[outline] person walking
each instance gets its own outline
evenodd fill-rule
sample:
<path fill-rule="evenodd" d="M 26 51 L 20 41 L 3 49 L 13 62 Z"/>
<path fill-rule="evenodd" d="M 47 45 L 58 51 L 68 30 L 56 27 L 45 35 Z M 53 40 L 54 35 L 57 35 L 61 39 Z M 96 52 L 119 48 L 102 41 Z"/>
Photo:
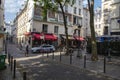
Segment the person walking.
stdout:
<path fill-rule="evenodd" d="M 29 45 L 27 43 L 26 48 L 25 56 L 28 56 L 29 52 Z"/>

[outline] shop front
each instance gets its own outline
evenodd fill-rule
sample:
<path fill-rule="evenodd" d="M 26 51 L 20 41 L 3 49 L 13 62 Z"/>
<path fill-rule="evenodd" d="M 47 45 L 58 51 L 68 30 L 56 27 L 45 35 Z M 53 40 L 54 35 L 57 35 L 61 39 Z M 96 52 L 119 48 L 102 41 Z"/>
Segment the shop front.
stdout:
<path fill-rule="evenodd" d="M 68 35 L 68 44 L 70 48 L 76 48 L 79 46 L 79 42 L 80 43 L 85 39 L 82 37 L 77 37 L 79 36 L 73 37 L 72 35 Z M 61 41 L 61 45 L 62 43 L 65 47 L 66 41 L 66 36 L 62 34 L 60 35 Z"/>
<path fill-rule="evenodd" d="M 39 46 L 43 44 L 48 44 L 56 46 L 57 44 L 57 36 L 55 34 L 49 33 L 42 33 L 36 32 L 32 32 L 31 35 L 32 47 Z"/>

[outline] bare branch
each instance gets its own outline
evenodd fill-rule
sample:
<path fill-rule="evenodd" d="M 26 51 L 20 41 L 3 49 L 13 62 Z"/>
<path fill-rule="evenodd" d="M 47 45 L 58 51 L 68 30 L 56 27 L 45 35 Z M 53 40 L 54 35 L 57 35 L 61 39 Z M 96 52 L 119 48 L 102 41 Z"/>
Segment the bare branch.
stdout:
<path fill-rule="evenodd" d="M 64 7 L 67 1 L 68 0 L 65 0 L 64 5 L 63 3 L 63 7 Z"/>
<path fill-rule="evenodd" d="M 88 1 L 88 6 L 90 12 L 91 10 L 90 0 L 86 0 Z"/>

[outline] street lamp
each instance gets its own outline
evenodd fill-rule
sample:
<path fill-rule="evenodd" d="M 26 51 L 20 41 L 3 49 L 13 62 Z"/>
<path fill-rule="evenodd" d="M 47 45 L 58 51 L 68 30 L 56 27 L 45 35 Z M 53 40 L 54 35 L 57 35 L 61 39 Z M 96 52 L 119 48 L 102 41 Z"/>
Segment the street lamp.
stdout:
<path fill-rule="evenodd" d="M 80 47 L 81 43 L 78 39 L 78 50 L 77 57 L 81 57 L 82 55 L 80 53 Z M 80 38 L 80 34 L 81 28 L 83 26 L 79 25 L 77 29 L 78 31 L 78 38 Z"/>

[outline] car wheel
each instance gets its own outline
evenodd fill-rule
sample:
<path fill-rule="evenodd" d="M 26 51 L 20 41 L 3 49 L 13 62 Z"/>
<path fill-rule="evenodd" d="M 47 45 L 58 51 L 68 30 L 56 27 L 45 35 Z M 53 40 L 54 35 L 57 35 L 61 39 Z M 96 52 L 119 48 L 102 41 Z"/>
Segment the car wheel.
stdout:
<path fill-rule="evenodd" d="M 53 49 L 50 49 L 50 52 L 53 52 Z"/>
<path fill-rule="evenodd" d="M 35 51 L 38 53 L 40 53 L 40 50 Z"/>

